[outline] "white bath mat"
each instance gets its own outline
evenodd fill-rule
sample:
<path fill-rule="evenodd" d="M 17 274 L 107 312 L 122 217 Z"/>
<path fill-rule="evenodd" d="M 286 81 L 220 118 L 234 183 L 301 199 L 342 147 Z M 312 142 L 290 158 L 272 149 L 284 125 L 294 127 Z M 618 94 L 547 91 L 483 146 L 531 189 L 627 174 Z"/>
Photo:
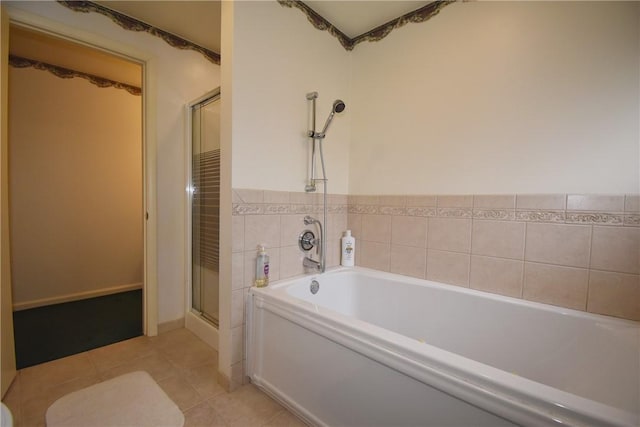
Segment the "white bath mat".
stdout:
<path fill-rule="evenodd" d="M 50 406 L 46 413 L 46 427 L 106 427 L 154 427 L 158 426 L 173 427 L 182 427 L 184 423 L 184 416 L 176 405 L 146 372 L 139 371 L 123 375 L 69 394 L 59 399 Z"/>

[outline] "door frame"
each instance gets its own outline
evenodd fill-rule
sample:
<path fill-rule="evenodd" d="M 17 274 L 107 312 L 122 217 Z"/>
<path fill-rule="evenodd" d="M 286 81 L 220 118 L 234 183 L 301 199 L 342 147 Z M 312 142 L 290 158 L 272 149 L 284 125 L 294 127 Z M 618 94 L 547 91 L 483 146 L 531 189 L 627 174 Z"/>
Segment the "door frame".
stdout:
<path fill-rule="evenodd" d="M 8 112 L 6 107 L 8 103 L 8 83 L 9 17 L 4 5 L 0 4 L 0 56 L 0 112 L 0 169 L 1 223 L 0 238 L 1 242 L 0 255 L 0 270 L 1 274 L 0 285 L 0 326 L 0 397 L 4 397 L 17 373 L 16 366 L 12 309 L 11 266 L 9 248 L 9 223 L 7 213 L 9 209 L 8 202 Z"/>
<path fill-rule="evenodd" d="M 142 83 L 142 154 L 143 198 L 144 266 L 143 289 L 143 333 L 148 336 L 155 336 L 158 332 L 158 298 L 157 265 L 157 167 L 156 102 L 157 98 L 156 83 L 156 74 L 157 61 L 151 53 L 142 51 L 136 48 L 99 35 L 83 31 L 59 22 L 53 21 L 7 5 L 6 9 L 10 22 L 40 32 L 46 33 L 116 55 L 141 65 L 143 70 Z M 8 105 L 2 105 L 3 112 L 7 109 Z M 8 212 L 1 211 L 2 216 L 8 215 Z M 2 286 L 8 285 L 2 282 Z"/>

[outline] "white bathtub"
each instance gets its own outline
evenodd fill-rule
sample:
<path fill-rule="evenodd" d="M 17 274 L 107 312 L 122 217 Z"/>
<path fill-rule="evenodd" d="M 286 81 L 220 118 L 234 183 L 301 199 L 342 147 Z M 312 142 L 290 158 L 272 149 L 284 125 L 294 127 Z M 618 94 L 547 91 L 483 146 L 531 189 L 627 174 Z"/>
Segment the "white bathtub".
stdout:
<path fill-rule="evenodd" d="M 251 288 L 247 309 L 247 372 L 253 382 L 313 425 L 344 426 L 397 426 L 538 425 L 640 426 L 640 324 L 626 321 L 365 269 L 354 268 L 278 282 L 264 289 Z M 319 283 L 319 291 L 314 296 L 309 289 L 313 278 Z"/>

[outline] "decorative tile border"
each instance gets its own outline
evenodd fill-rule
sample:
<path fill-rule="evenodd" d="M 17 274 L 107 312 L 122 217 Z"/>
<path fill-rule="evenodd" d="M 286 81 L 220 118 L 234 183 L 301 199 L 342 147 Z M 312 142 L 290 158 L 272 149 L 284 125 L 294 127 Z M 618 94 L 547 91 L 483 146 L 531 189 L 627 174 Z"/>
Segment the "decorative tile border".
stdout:
<path fill-rule="evenodd" d="M 432 207 L 406 207 L 406 216 L 427 217 L 437 217 L 437 209 Z"/>
<path fill-rule="evenodd" d="M 622 225 L 624 216 L 623 214 L 611 213 L 596 213 L 574 212 L 567 212 L 566 217 L 566 223 L 588 224 L 603 225 Z"/>
<path fill-rule="evenodd" d="M 152 26 L 146 23 L 90 1 L 73 1 L 57 0 L 58 3 L 74 11 L 85 13 L 95 12 L 108 17 L 121 27 L 127 30 L 139 32 L 146 32 L 160 38 L 173 47 L 184 50 L 193 50 L 203 55 L 206 59 L 215 64 L 220 65 L 220 54 L 205 48 L 185 39 L 161 29 Z"/>
<path fill-rule="evenodd" d="M 515 220 L 515 211 L 506 209 L 473 209 L 473 218 L 476 219 L 502 220 Z"/>
<path fill-rule="evenodd" d="M 404 206 L 402 200 L 430 199 L 438 200 L 430 203 L 440 206 L 450 204 L 452 200 L 469 205 L 473 203 L 469 198 L 488 198 L 484 195 L 474 196 L 454 196 L 442 195 L 440 196 L 349 196 L 348 214 L 389 215 L 427 217 L 458 218 L 485 220 L 539 222 L 615 226 L 640 227 L 640 213 L 634 211 L 626 212 L 609 212 L 602 210 L 589 211 L 538 209 L 503 209 L 460 207 Z M 561 196 L 567 198 L 573 195 L 535 195 L 540 196 L 556 197 Z M 376 205 L 382 199 L 388 204 L 394 203 L 394 206 L 382 205 Z M 587 197 L 600 198 L 604 196 L 598 195 Z M 634 194 L 626 198 L 636 197 Z"/>
<path fill-rule="evenodd" d="M 232 215 L 256 215 L 264 213 L 264 209 L 263 205 L 259 204 L 232 204 Z"/>
<path fill-rule="evenodd" d="M 383 215 L 406 215 L 406 208 L 402 207 L 394 206 L 381 206 L 379 209 L 379 213 Z"/>
<path fill-rule="evenodd" d="M 564 211 L 534 211 L 526 210 L 524 211 L 516 211 L 515 215 L 515 219 L 520 221 L 535 222 L 543 222 L 564 223 L 566 217 Z"/>
<path fill-rule="evenodd" d="M 627 226 L 631 226 L 640 227 L 640 214 L 625 214 L 624 217 L 624 225 Z"/>
<path fill-rule="evenodd" d="M 129 93 L 136 96 L 140 96 L 142 92 L 141 88 L 101 77 L 42 62 L 9 54 L 9 64 L 15 68 L 33 68 L 40 70 L 47 71 L 60 78 L 68 79 L 73 78 L 82 78 L 87 80 L 91 83 L 101 88 L 111 87 L 125 90 Z"/>
<path fill-rule="evenodd" d="M 640 213 L 633 210 L 622 212 L 590 211 L 580 211 L 561 209 L 524 209 L 472 208 L 473 203 L 493 196 L 479 195 L 456 196 L 442 195 L 438 196 L 428 195 L 389 196 L 351 195 L 328 195 L 328 213 L 334 214 L 403 216 L 453 218 L 483 220 L 537 222 L 549 223 L 640 227 Z M 264 191 L 260 190 L 234 189 L 233 215 L 322 214 L 322 199 L 318 193 Z M 536 195 L 536 197 L 558 198 L 572 195 Z M 432 206 L 413 206 L 417 201 Z M 517 195 L 511 195 L 514 201 Z M 269 203 L 276 200 L 281 203 Z M 465 207 L 449 207 L 459 205 Z"/>
<path fill-rule="evenodd" d="M 327 31 L 333 36 L 337 38 L 341 44 L 347 51 L 351 51 L 358 44 L 365 41 L 371 42 L 380 40 L 387 36 L 390 32 L 409 23 L 418 23 L 426 21 L 439 13 L 441 9 L 450 4 L 455 2 L 455 0 L 442 0 L 434 1 L 420 8 L 388 22 L 353 38 L 348 37 L 323 17 L 300 0 L 277 0 L 282 7 L 297 8 L 303 12 L 314 27 L 320 30 Z"/>
<path fill-rule="evenodd" d="M 460 218 L 472 218 L 473 214 L 473 210 L 469 208 L 437 208 L 437 217 Z"/>
<path fill-rule="evenodd" d="M 371 205 L 355 205 L 349 204 L 348 207 L 348 213 L 351 214 L 378 214 L 379 210 L 377 206 Z"/>
<path fill-rule="evenodd" d="M 322 213 L 322 205 L 294 204 L 272 204 L 250 203 L 232 203 L 232 215 L 270 215 L 303 214 L 318 214 Z M 347 214 L 347 205 L 328 205 L 328 214 Z"/>

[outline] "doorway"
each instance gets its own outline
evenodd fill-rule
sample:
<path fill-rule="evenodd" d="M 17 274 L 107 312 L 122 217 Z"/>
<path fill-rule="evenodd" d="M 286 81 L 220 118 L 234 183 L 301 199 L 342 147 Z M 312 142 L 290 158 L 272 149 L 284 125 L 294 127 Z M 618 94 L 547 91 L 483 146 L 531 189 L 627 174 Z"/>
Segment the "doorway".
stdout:
<path fill-rule="evenodd" d="M 144 244 L 144 187 L 142 121 L 142 65 L 104 51 L 18 25 L 12 25 L 10 37 L 9 98 L 9 178 L 14 319 L 17 365 L 22 368 L 143 334 Z M 42 347 L 49 341 L 51 348 Z"/>

